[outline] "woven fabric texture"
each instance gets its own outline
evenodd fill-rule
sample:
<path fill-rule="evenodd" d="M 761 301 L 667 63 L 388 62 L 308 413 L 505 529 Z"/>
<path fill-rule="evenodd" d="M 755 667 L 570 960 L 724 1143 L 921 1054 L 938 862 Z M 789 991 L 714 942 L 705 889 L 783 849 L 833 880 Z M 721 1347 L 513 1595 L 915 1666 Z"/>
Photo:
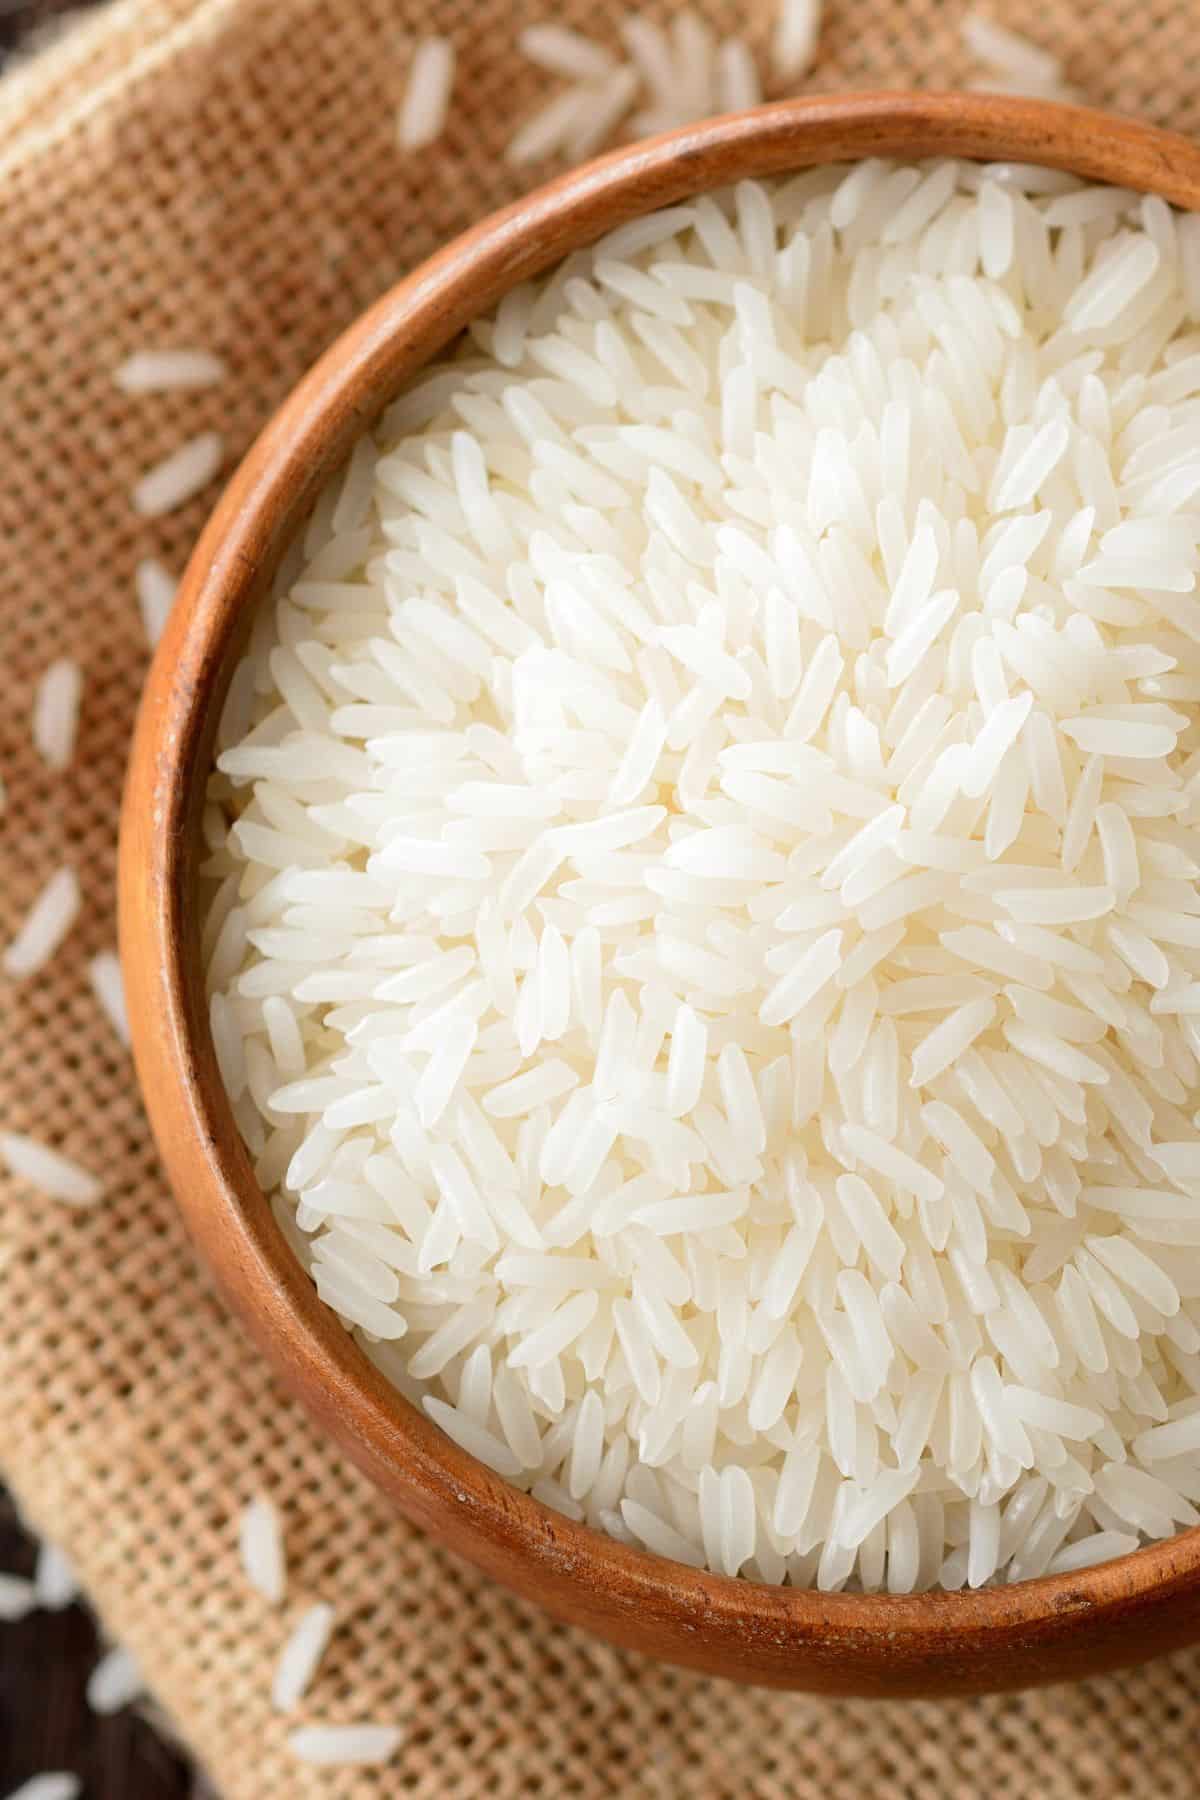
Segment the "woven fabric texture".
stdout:
<path fill-rule="evenodd" d="M 0 985 L 0 1123 L 59 1145 L 102 1176 L 109 1192 L 99 1208 L 73 1212 L 0 1179 L 0 1464 L 34 1525 L 70 1550 L 109 1629 L 126 1643 L 228 1800 L 619 1796 L 755 1800 L 925 1800 L 1194 1795 L 1200 1653 L 1075 1689 L 956 1705 L 871 1706 L 756 1693 L 655 1667 L 548 1624 L 398 1521 L 311 1428 L 258 1363 L 197 1272 L 158 1168 L 129 1064 L 88 987 L 87 958 L 112 944 L 117 797 L 146 653 L 132 584 L 136 560 L 151 553 L 178 568 L 212 494 L 153 526 L 136 519 L 127 497 L 136 475 L 195 431 L 218 427 L 234 459 L 307 363 L 369 299 L 447 237 L 551 169 L 513 172 L 500 154 L 517 121 L 554 85 L 515 54 L 515 29 L 549 13 L 613 40 L 622 6 L 618 0 L 124 0 L 0 86 L 0 412 L 9 438 L 0 497 L 0 769 L 10 797 L 0 824 L 0 941 L 6 940 L 43 882 L 64 861 L 80 873 L 86 910 L 47 977 Z M 1094 99 L 1187 129 L 1200 126 L 1200 7 L 1195 0 L 1010 0 L 1005 21 L 1063 52 L 1069 78 Z M 959 47 L 959 0 L 831 0 L 813 87 L 950 84 L 970 73 Z M 337 1604 L 339 1629 L 301 1718 L 402 1720 L 407 1742 L 386 1771 L 311 1772 L 294 1764 L 268 1697 L 273 1661 L 298 1609 L 319 1596 Z M 453 35 L 460 55 L 455 103 L 444 141 L 405 159 L 393 137 L 410 36 L 433 28 Z M 79 751 L 69 774 L 52 775 L 30 748 L 31 684 L 64 651 L 86 665 Z M 125 399 L 113 388 L 112 369 L 138 345 L 214 347 L 228 360 L 228 381 L 204 393 Z M 236 1515 L 254 1491 L 270 1492 L 285 1516 L 292 1577 L 288 1607 L 276 1612 L 247 1589 L 236 1558 Z M 770 0 L 703 0 L 714 26 L 766 44 Z"/>

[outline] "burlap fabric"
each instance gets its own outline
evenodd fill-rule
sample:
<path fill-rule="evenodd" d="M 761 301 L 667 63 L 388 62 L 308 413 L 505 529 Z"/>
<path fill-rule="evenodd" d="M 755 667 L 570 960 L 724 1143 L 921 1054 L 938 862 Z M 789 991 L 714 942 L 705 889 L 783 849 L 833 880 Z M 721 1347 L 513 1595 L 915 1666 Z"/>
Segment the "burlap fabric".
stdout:
<path fill-rule="evenodd" d="M 611 38 L 623 3 L 619 0 L 125 0 L 0 86 L 0 413 L 6 436 L 0 491 L 0 765 L 10 798 L 0 825 L 0 941 L 64 858 L 80 871 L 87 910 L 48 979 L 0 987 L 0 1122 L 60 1144 L 106 1178 L 107 1203 L 81 1215 L 0 1184 L 0 1445 L 4 1473 L 36 1526 L 69 1548 L 109 1630 L 124 1640 L 228 1800 L 304 1800 L 308 1796 L 622 1796 L 842 1800 L 873 1796 L 1195 1796 L 1200 1653 L 1077 1689 L 958 1705 L 866 1706 L 760 1694 L 660 1669 L 548 1624 L 398 1522 L 303 1419 L 261 1367 L 197 1273 L 159 1172 L 128 1064 L 88 990 L 86 958 L 113 942 L 114 843 L 119 786 L 145 654 L 131 578 L 142 554 L 181 563 L 204 503 L 151 528 L 135 519 L 127 499 L 134 475 L 193 431 L 218 426 L 237 455 L 309 360 L 356 311 L 435 245 L 519 188 L 500 153 L 514 122 L 549 84 L 511 49 L 519 25 L 555 12 Z M 1186 129 L 1200 126 L 1200 7 L 1195 0 L 1011 0 L 1003 16 L 1065 53 L 1070 77 L 1094 98 Z M 305 1717 L 403 1719 L 407 1745 L 386 1772 L 312 1773 L 293 1764 L 268 1698 L 271 1666 L 295 1610 L 317 1595 L 337 1603 L 340 1626 Z M 816 85 L 947 84 L 963 76 L 957 0 L 830 0 Z M 433 28 L 454 34 L 461 63 L 451 125 L 435 150 L 405 161 L 393 146 L 406 34 Z M 35 675 L 66 649 L 87 665 L 79 757 L 67 777 L 51 775 L 29 748 L 29 695 Z M 121 399 L 110 380 L 116 362 L 139 344 L 214 346 L 229 360 L 225 386 L 189 397 Z M 274 1495 L 287 1519 L 293 1598 L 279 1615 L 248 1591 L 236 1561 L 236 1513 L 258 1488 Z M 713 23 L 765 41 L 769 1 L 707 0 Z"/>

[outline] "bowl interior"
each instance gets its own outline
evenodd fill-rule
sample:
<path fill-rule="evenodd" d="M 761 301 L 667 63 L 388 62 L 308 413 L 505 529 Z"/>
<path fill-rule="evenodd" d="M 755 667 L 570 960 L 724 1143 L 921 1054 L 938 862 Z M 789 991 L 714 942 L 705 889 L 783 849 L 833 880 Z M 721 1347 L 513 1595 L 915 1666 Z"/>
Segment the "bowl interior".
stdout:
<path fill-rule="evenodd" d="M 300 384 L 239 467 L 194 554 L 146 689 L 127 789 L 121 847 L 121 935 L 137 1062 L 159 1146 L 190 1228 L 235 1308 L 308 1408 L 405 1512 L 494 1574 L 568 1619 L 672 1659 L 760 1681 L 852 1692 L 899 1693 L 1019 1685 L 1125 1661 L 1200 1633 L 1200 1531 L 1189 1532 L 1097 1569 L 979 1592 L 892 1597 L 776 1589 L 699 1572 L 626 1547 L 545 1508 L 461 1451 L 389 1385 L 321 1302 L 278 1230 L 239 1137 L 216 1067 L 203 992 L 196 879 L 203 797 L 220 709 L 256 605 L 320 489 L 364 428 L 422 365 L 511 287 L 632 217 L 735 180 L 872 155 L 1036 162 L 1200 206 L 1200 152 L 1185 140 L 1082 109 L 985 97 L 884 95 L 783 103 L 618 152 L 553 184 L 469 232 L 376 304 L 331 349 Z"/>

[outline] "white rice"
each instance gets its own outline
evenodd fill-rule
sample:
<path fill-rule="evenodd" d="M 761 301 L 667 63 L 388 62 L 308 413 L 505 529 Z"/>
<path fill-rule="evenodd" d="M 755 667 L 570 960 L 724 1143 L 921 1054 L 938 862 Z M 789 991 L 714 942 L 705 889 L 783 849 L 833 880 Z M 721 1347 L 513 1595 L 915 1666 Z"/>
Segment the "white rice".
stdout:
<path fill-rule="evenodd" d="M 1055 55 L 1041 49 L 1026 38 L 980 13 L 970 12 L 963 19 L 961 27 L 964 44 L 975 57 L 1009 80 L 1038 86 L 1057 82 L 1061 73 L 1059 60 Z"/>
<path fill-rule="evenodd" d="M 178 508 L 200 493 L 219 472 L 224 458 L 224 445 L 220 433 L 207 431 L 194 436 L 152 468 L 136 483 L 131 497 L 135 512 L 146 518 L 162 516 Z"/>
<path fill-rule="evenodd" d="M 23 978 L 36 973 L 48 963 L 74 924 L 81 906 L 81 895 L 77 878 L 72 868 L 62 868 L 51 877 L 34 901 L 16 935 L 5 949 L 2 961 L 3 972 L 14 978 Z"/>
<path fill-rule="evenodd" d="M 171 350 L 144 350 L 133 353 L 115 370 L 114 381 L 121 390 L 129 394 L 155 393 L 211 386 L 223 380 L 226 373 L 225 363 L 212 352 L 193 349 Z"/>
<path fill-rule="evenodd" d="M 177 582 L 157 559 L 147 557 L 138 563 L 135 573 L 135 589 L 147 643 L 152 648 L 156 647 L 167 623 L 177 590 Z"/>
<path fill-rule="evenodd" d="M 605 142 L 628 111 L 636 96 L 637 80 L 635 72 L 626 67 L 619 67 L 601 81 L 576 91 L 579 107 L 572 130 L 566 136 L 566 151 L 574 161 L 582 161 L 596 152 Z"/>
<path fill-rule="evenodd" d="M 95 997 L 123 1045 L 128 1048 L 131 1042 L 121 967 L 116 952 L 104 951 L 92 958 L 89 963 L 89 976 Z"/>
<path fill-rule="evenodd" d="M 558 73 L 574 75 L 571 87 L 559 92 L 527 118 L 507 146 L 506 155 L 510 162 L 521 165 L 561 152 L 574 161 L 581 161 L 599 149 L 630 109 L 638 92 L 638 75 L 632 67 L 617 63 L 608 53 L 580 35 L 555 25 L 532 27 L 521 39 L 530 58 Z"/>
<path fill-rule="evenodd" d="M 666 32 L 662 27 L 640 15 L 628 15 L 622 23 L 621 35 L 631 61 L 646 88 L 648 106 L 668 109 L 677 102 L 680 76 Z M 697 74 L 693 71 L 693 82 Z"/>
<path fill-rule="evenodd" d="M 81 1779 L 72 1773 L 47 1771 L 32 1777 L 10 1793 L 7 1800 L 78 1800 L 83 1791 Z"/>
<path fill-rule="evenodd" d="M 759 104 L 763 97 L 756 63 L 752 51 L 741 39 L 730 38 L 721 43 L 717 51 L 715 71 L 719 110 L 731 112 L 743 110 Z"/>
<path fill-rule="evenodd" d="M 612 54 L 577 31 L 551 22 L 526 27 L 519 35 L 518 46 L 525 57 L 548 72 L 572 80 L 586 82 L 605 81 L 615 70 L 616 64 Z"/>
<path fill-rule="evenodd" d="M 34 1577 L 38 1605 L 48 1610 L 61 1610 L 72 1604 L 79 1594 L 79 1583 L 72 1566 L 64 1554 L 56 1546 L 44 1541 L 39 1548 Z"/>
<path fill-rule="evenodd" d="M 273 1604 L 280 1605 L 286 1596 L 287 1577 L 282 1527 L 277 1508 L 266 1497 L 258 1496 L 247 1503 L 242 1512 L 239 1525 L 239 1544 L 243 1570 L 252 1587 Z"/>
<path fill-rule="evenodd" d="M 75 1161 L 23 1134 L 3 1130 L 0 1134 L 0 1159 L 12 1174 L 25 1180 L 49 1197 L 61 1200 L 72 1205 L 87 1206 L 97 1201 L 103 1194 L 102 1184 Z"/>
<path fill-rule="evenodd" d="M 82 670 L 76 661 L 66 657 L 57 659 L 48 667 L 35 688 L 32 722 L 32 734 L 36 750 L 50 768 L 60 772 L 69 767 L 74 753 L 83 681 Z"/>
<path fill-rule="evenodd" d="M 453 85 L 455 64 L 455 50 L 450 40 L 442 37 L 430 37 L 419 42 L 413 53 L 405 92 L 398 118 L 398 139 L 401 149 L 408 151 L 427 146 L 441 136 L 446 122 Z"/>
<path fill-rule="evenodd" d="M 34 1583 L 22 1577 L 0 1572 L 0 1622 L 17 1622 L 29 1615 L 39 1604 L 37 1590 Z"/>
<path fill-rule="evenodd" d="M 796 81 L 808 72 L 816 57 L 821 25 L 822 7 L 821 0 L 780 0 L 772 43 L 772 68 L 778 79 L 788 82 Z"/>
<path fill-rule="evenodd" d="M 641 14 L 628 14 L 620 26 L 624 60 L 577 31 L 552 23 L 530 26 L 520 35 L 520 47 L 529 60 L 550 73 L 566 78 L 571 85 L 543 102 L 522 122 L 509 144 L 505 155 L 517 166 L 558 154 L 577 162 L 597 151 L 627 116 L 630 136 L 653 135 L 720 112 L 742 110 L 761 103 L 764 88 L 754 51 L 744 39 L 734 36 L 718 43 L 707 23 L 689 7 L 674 12 L 669 30 Z M 772 71 L 778 80 L 794 80 L 812 64 L 820 25 L 820 0 L 782 0 L 773 40 Z"/>
<path fill-rule="evenodd" d="M 102 1715 L 111 1715 L 123 1709 L 140 1696 L 144 1690 L 144 1684 L 138 1667 L 130 1652 L 123 1647 L 115 1646 L 104 1654 L 90 1674 L 86 1688 L 87 1702 L 93 1712 Z"/>
<path fill-rule="evenodd" d="M 319 1602 L 306 1610 L 297 1623 L 279 1658 L 272 1685 L 272 1704 L 279 1711 L 290 1711 L 297 1705 L 309 1687 L 327 1647 L 335 1621 L 334 1608 Z"/>
<path fill-rule="evenodd" d="M 1065 99 L 1060 59 L 982 13 L 967 13 L 963 21 L 963 43 L 988 71 L 988 79 L 972 84 L 994 94 L 1027 94 L 1044 99 Z"/>
<path fill-rule="evenodd" d="M 464 352 L 402 399 L 321 504 L 235 679 L 204 828 L 212 902 L 205 934 L 214 1033 L 239 1122 L 281 1225 L 347 1329 L 455 1441 L 544 1503 L 659 1554 L 766 1581 L 907 1591 L 1065 1573 L 1200 1520 L 1200 1135 L 1192 1101 L 1200 1065 L 1198 544 L 1192 377 L 1199 319 L 1184 289 L 1172 215 L 1039 169 L 872 162 L 709 196 L 623 228 L 479 321 Z M 667 107 L 682 55 L 717 83 L 717 44 L 631 20 L 624 41 L 655 104 Z"/>
<path fill-rule="evenodd" d="M 384 1724 L 320 1725 L 316 1724 L 298 1728 L 288 1735 L 288 1748 L 299 1761 L 316 1766 L 377 1766 L 389 1762 L 403 1741 L 404 1733 L 400 1727 Z"/>
<path fill-rule="evenodd" d="M 572 87 L 556 95 L 533 113 L 521 126 L 510 141 L 505 152 L 507 160 L 518 167 L 564 149 L 577 120 L 581 101 L 580 90 Z"/>

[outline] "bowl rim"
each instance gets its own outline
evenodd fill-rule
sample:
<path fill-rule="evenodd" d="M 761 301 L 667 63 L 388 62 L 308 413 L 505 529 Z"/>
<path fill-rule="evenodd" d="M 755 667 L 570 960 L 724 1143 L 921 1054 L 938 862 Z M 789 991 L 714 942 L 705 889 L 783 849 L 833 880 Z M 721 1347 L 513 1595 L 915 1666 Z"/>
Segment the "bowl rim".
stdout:
<path fill-rule="evenodd" d="M 937 1645 L 946 1669 L 1017 1646 L 1032 1659 L 1025 1679 L 1057 1675 L 1053 1646 L 1084 1617 L 1116 1628 L 1171 1597 L 1200 1618 L 1200 1527 L 1091 1568 L 1004 1587 L 905 1595 L 830 1593 L 730 1579 L 631 1548 L 530 1498 L 462 1450 L 387 1382 L 324 1304 L 278 1228 L 238 1135 L 216 1068 L 205 1008 L 198 1003 L 199 925 L 190 885 L 201 784 L 216 727 L 213 695 L 273 559 L 348 446 L 414 372 L 509 287 L 625 220 L 734 179 L 877 155 L 1029 162 L 1158 193 L 1177 204 L 1200 208 L 1200 148 L 1184 138 L 1113 115 L 1053 103 L 976 95 L 867 93 L 782 102 L 693 126 L 609 154 L 550 183 L 474 226 L 388 291 L 344 332 L 293 389 L 234 473 L 193 553 L 143 694 L 123 806 L 119 868 L 121 946 L 137 1067 L 158 1144 L 191 1233 L 241 1320 L 300 1399 L 402 1510 L 509 1584 L 625 1643 L 644 1637 L 668 1657 L 716 1666 L 742 1651 L 769 1681 L 789 1664 L 811 1685 L 888 1692 Z M 961 1690 L 977 1685 L 967 1667 L 948 1679 Z"/>

